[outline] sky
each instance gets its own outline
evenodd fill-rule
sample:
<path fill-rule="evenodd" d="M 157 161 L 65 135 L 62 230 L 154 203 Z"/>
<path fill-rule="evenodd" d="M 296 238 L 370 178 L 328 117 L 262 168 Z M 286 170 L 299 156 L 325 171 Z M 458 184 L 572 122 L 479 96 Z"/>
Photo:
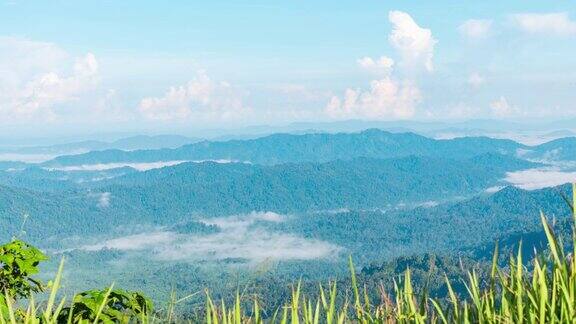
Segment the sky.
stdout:
<path fill-rule="evenodd" d="M 302 0 L 280 1 L 198 1 L 68 0 L 54 1 L 0 0 L 0 135 L 124 131 L 161 132 L 264 125 L 277 125 L 303 121 L 326 122 L 354 119 L 369 120 L 423 120 L 446 121 L 471 119 L 550 120 L 576 117 L 576 2 L 519 0 L 454 1 L 450 0 L 422 1 L 309 1 Z"/>

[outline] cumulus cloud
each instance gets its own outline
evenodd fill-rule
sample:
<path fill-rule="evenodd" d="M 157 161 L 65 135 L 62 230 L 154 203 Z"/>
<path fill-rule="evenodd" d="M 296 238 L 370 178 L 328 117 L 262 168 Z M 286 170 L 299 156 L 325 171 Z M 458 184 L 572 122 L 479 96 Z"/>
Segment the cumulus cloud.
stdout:
<path fill-rule="evenodd" d="M 420 91 L 417 86 L 410 82 L 399 82 L 389 77 L 383 79 L 371 81 L 369 90 L 365 91 L 358 89 L 346 89 L 343 100 L 336 96 L 332 97 L 326 108 L 326 113 L 333 118 L 348 118 L 363 117 L 379 119 L 388 118 L 397 118 L 404 119 L 414 116 L 416 106 L 421 100 L 421 96 Z"/>
<path fill-rule="evenodd" d="M 172 87 L 161 97 L 150 97 L 142 99 L 139 106 L 139 110 L 147 119 L 168 121 L 171 120 L 184 120 L 188 119 L 207 120 L 228 120 L 238 118 L 250 110 L 242 104 L 242 93 L 226 82 L 217 82 L 213 80 L 207 75 L 205 71 L 199 70 L 193 79 L 185 85 Z"/>
<path fill-rule="evenodd" d="M 78 95 L 93 87 L 97 81 L 96 75 L 98 67 L 97 61 L 93 54 L 87 54 L 84 58 L 77 60 L 72 74 L 68 76 L 63 76 L 55 72 L 51 72 L 40 75 L 27 83 L 20 93 L 16 94 L 13 106 L 13 112 L 19 115 L 31 115 L 43 109 L 49 114 L 53 114 L 52 107 L 56 104 L 76 100 Z"/>
<path fill-rule="evenodd" d="M 556 13 L 547 13 L 543 14 L 539 13 L 529 13 L 515 14 L 510 16 L 511 23 L 522 31 L 532 34 L 554 35 L 561 36 L 572 36 L 576 35 L 576 22 L 570 19 L 568 13 L 564 12 L 560 12 Z"/>
<path fill-rule="evenodd" d="M 400 54 L 404 65 L 411 67 L 417 67 L 422 66 L 428 71 L 434 71 L 433 63 L 434 47 L 437 42 L 434 38 L 430 29 L 423 28 L 418 25 L 409 14 L 399 11 L 391 11 L 389 14 L 389 20 L 394 28 L 389 36 L 389 42 Z"/>
<path fill-rule="evenodd" d="M 5 120 L 12 121 L 36 119 L 53 119 L 57 116 L 55 110 L 58 105 L 78 100 L 83 95 L 93 89 L 98 83 L 98 63 L 95 56 L 89 53 L 82 57 L 75 59 L 75 63 L 70 62 L 67 54 L 57 46 L 51 43 L 33 41 L 26 39 L 10 37 L 0 37 L 0 69 L 3 75 L 0 79 L 0 112 Z"/>
<path fill-rule="evenodd" d="M 462 36 L 471 39 L 479 39 L 487 37 L 489 35 L 492 25 L 492 20 L 476 19 L 470 19 L 461 24 L 458 28 L 458 30 Z"/>
<path fill-rule="evenodd" d="M 284 222 L 285 216 L 270 212 L 254 212 L 249 214 L 203 220 L 204 223 L 217 226 L 219 230 L 217 233 L 201 235 L 187 234 L 179 234 L 174 232 L 159 230 L 131 235 L 81 247 L 84 250 L 95 251 L 105 249 L 116 249 L 126 251 L 138 251 L 151 253 L 153 258 L 163 261 L 221 260 L 232 258 L 244 259 L 253 262 L 260 262 L 266 260 L 307 260 L 330 257 L 340 252 L 341 248 L 335 245 L 323 241 L 303 238 L 292 234 L 272 232 L 258 225 L 258 222 Z"/>
<path fill-rule="evenodd" d="M 382 73 L 386 74 L 390 73 L 392 69 L 394 64 L 394 60 L 390 58 L 385 56 L 381 56 L 380 58 L 375 60 L 370 57 L 364 57 L 358 60 L 357 61 L 358 65 L 363 68 L 370 71 L 378 73 Z"/>
<path fill-rule="evenodd" d="M 490 103 L 490 107 L 492 111 L 492 114 L 497 117 L 508 117 L 519 114 L 519 109 L 515 106 L 511 105 L 508 101 L 504 96 L 501 96 L 500 98 Z"/>
<path fill-rule="evenodd" d="M 0 36 L 0 69 L 2 72 L 2 83 L 7 82 L 16 85 L 33 77 L 40 72 L 59 69 L 63 61 L 68 60 L 68 54 L 54 43 L 36 41 L 18 37 L 6 37 Z"/>
<path fill-rule="evenodd" d="M 410 78 L 400 78 L 394 75 L 395 60 L 386 56 L 381 56 L 378 60 L 370 57 L 363 57 L 357 61 L 360 67 L 379 74 L 380 78 L 371 81 L 369 90 L 347 88 L 343 97 L 337 96 L 332 96 L 325 108 L 325 113 L 332 118 L 338 119 L 357 118 L 382 119 L 405 119 L 413 117 L 416 112 L 416 106 L 422 101 L 422 95 L 415 81 Z M 433 72 L 433 53 L 436 42 L 429 29 L 422 28 L 406 13 L 398 11 L 391 11 L 388 16 L 393 27 L 388 39 L 390 43 L 400 57 L 401 64 L 397 67 L 410 75 L 421 68 L 429 72 Z"/>

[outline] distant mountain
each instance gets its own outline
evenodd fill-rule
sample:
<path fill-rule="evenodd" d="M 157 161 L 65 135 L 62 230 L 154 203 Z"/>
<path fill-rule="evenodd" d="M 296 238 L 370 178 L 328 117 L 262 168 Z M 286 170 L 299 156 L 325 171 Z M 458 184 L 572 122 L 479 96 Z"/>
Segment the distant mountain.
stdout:
<path fill-rule="evenodd" d="M 117 140 L 111 143 L 109 149 L 117 149 L 131 151 L 136 150 L 170 148 L 176 148 L 185 145 L 201 141 L 201 139 L 175 135 L 163 135 L 149 136 L 142 135 L 138 136 L 129 137 Z"/>
<path fill-rule="evenodd" d="M 568 137 L 551 141 L 534 147 L 527 152 L 527 156 L 534 158 L 546 160 L 565 161 L 576 161 L 576 137 Z"/>
<path fill-rule="evenodd" d="M 319 134 L 292 135 L 286 134 L 277 134 L 255 139 L 218 142 L 205 141 L 173 149 L 143 150 L 128 152 L 117 150 L 108 150 L 70 156 L 61 156 L 43 164 L 43 166 L 54 167 L 74 165 L 105 163 L 150 162 L 178 160 L 227 160 L 269 165 L 292 162 L 324 162 L 351 159 L 358 157 L 379 158 L 398 158 L 412 155 L 434 157 L 462 159 L 486 153 L 493 153 L 514 155 L 518 149 L 527 147 L 513 141 L 480 137 L 472 137 L 447 140 L 435 140 L 411 133 L 392 133 L 375 129 L 371 129 L 359 133 Z"/>
<path fill-rule="evenodd" d="M 164 135 L 150 136 L 140 135 L 119 139 L 111 142 L 92 140 L 44 146 L 34 146 L 17 148 L 3 151 L 12 153 L 23 154 L 49 154 L 54 155 L 83 153 L 93 151 L 109 150 L 113 149 L 129 151 L 136 150 L 171 148 L 176 148 L 188 144 L 194 143 L 200 140 L 176 135 Z"/>
<path fill-rule="evenodd" d="M 31 190 L 49 192 L 60 192 L 82 188 L 89 188 L 97 185 L 95 182 L 137 172 L 137 170 L 129 167 L 114 168 L 105 170 L 93 171 L 85 171 L 81 170 L 75 171 L 68 171 L 48 170 L 35 166 L 26 166 L 28 167 L 18 169 L 0 170 L 0 185 L 2 185 Z"/>
<path fill-rule="evenodd" d="M 558 130 L 549 132 L 543 135 L 543 137 L 552 138 L 557 138 L 572 137 L 576 136 L 576 132 L 574 131 L 563 129 L 565 130 Z"/>

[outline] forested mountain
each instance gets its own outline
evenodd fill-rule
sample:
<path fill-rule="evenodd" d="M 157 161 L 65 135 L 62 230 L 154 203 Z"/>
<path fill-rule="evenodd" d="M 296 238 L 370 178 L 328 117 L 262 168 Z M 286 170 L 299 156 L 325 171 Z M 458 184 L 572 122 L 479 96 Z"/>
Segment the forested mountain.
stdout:
<path fill-rule="evenodd" d="M 46 192 L 60 192 L 83 188 L 89 188 L 97 186 L 97 182 L 108 179 L 128 174 L 138 172 L 134 169 L 129 167 L 124 167 L 93 171 L 85 170 L 62 171 L 58 170 L 48 170 L 33 165 L 24 168 L 5 171 L 0 171 L 0 185 Z"/>
<path fill-rule="evenodd" d="M 187 163 L 140 173 L 136 173 L 102 182 L 99 190 L 111 193 L 112 198 L 130 202 L 143 209 L 184 216 L 194 212 L 212 215 L 222 215 L 255 211 L 272 211 L 282 213 L 345 208 L 358 209 L 390 209 L 401 203 L 411 205 L 434 200 L 447 200 L 472 195 L 499 184 L 505 172 L 533 167 L 536 164 L 505 156 L 490 154 L 463 160 L 456 160 L 410 156 L 404 158 L 383 160 L 364 158 L 324 163 L 307 163 L 266 166 L 238 163 L 221 164 L 209 162 L 201 163 Z"/>
<path fill-rule="evenodd" d="M 2 171 L 14 169 L 23 168 L 27 166 L 27 164 L 23 162 L 13 161 L 0 161 L 0 171 Z"/>
<path fill-rule="evenodd" d="M 16 235 L 23 235 L 28 240 L 43 247 L 55 245 L 60 245 L 59 242 L 76 235 L 88 236 L 100 233 L 109 233 L 122 225 L 137 225 L 140 218 L 146 219 L 147 211 L 134 209 L 130 204 L 118 201 L 115 206 L 104 208 L 101 193 L 79 192 L 53 193 L 33 191 L 22 189 L 0 186 L 0 233 L 0 241 L 6 241 Z"/>
<path fill-rule="evenodd" d="M 494 194 L 478 196 L 471 199 L 459 202 L 442 204 L 434 207 L 421 207 L 408 210 L 374 211 L 347 211 L 332 213 L 326 212 L 292 217 L 287 222 L 266 224 L 270 229 L 297 233 L 306 237 L 328 241 L 348 248 L 358 261 L 364 262 L 433 251 L 443 253 L 470 251 L 498 240 L 505 240 L 511 236 L 521 237 L 523 233 L 541 232 L 540 210 L 550 217 L 561 219 L 570 217 L 570 211 L 561 194 L 569 196 L 570 192 L 569 186 L 533 191 L 526 191 L 512 187 L 508 187 Z M 491 254 L 492 250 L 484 252 Z"/>
<path fill-rule="evenodd" d="M 172 160 L 225 160 L 247 162 L 258 164 L 275 164 L 293 162 L 323 162 L 350 159 L 357 157 L 384 158 L 406 157 L 411 155 L 462 159 L 486 153 L 515 154 L 518 148 L 525 148 L 521 144 L 508 140 L 493 139 L 485 137 L 472 137 L 447 140 L 435 140 L 411 133 L 392 133 L 375 129 L 371 129 L 359 133 L 317 134 L 292 135 L 286 134 L 276 134 L 251 140 L 233 140 L 221 142 L 204 141 L 174 149 L 150 150 L 128 152 L 117 150 L 109 150 L 69 156 L 62 156 L 43 164 L 50 167 L 102 163 L 171 161 Z"/>
<path fill-rule="evenodd" d="M 239 163 L 220 164 L 211 162 L 189 163 L 142 172 L 127 168 L 94 172 L 82 171 L 66 172 L 45 170 L 36 168 L 0 173 L 0 184 L 11 185 L 0 189 L 4 199 L 0 205 L 1 220 L 8 230 L 6 236 L 18 230 L 20 216 L 25 213 L 30 215 L 26 230 L 38 238 L 45 238 L 59 231 L 62 235 L 106 233 L 121 225 L 149 224 L 166 225 L 199 217 L 232 215 L 260 211 L 271 211 L 279 213 L 297 213 L 347 208 L 357 210 L 386 210 L 413 206 L 434 200 L 438 202 L 469 196 L 499 184 L 505 172 L 533 167 L 533 163 L 506 156 L 488 154 L 462 160 L 416 157 L 383 160 L 364 158 L 323 163 L 297 163 L 267 166 Z M 111 177 L 111 179 L 85 183 L 77 180 L 96 176 Z"/>
<path fill-rule="evenodd" d="M 493 194 L 487 194 L 464 201 L 414 209 L 383 212 L 379 211 L 351 211 L 291 214 L 283 222 L 257 222 L 251 225 L 255 235 L 273 238 L 274 232 L 331 242 L 343 249 L 331 258 L 304 261 L 276 259 L 262 262 L 252 270 L 250 261 L 239 258 L 208 262 L 202 259 L 183 261 L 156 260 L 150 255 L 129 250 L 106 249 L 95 251 L 72 250 L 66 253 L 71 267 L 81 273 L 90 266 L 90 276 L 80 275 L 83 284 L 100 284 L 112 277 L 124 286 L 133 288 L 146 287 L 146 292 L 162 300 L 168 295 L 163 287 L 176 284 L 175 289 L 184 295 L 209 285 L 215 297 L 235 290 L 239 287 L 267 296 L 269 302 L 281 301 L 291 283 L 298 279 L 309 281 L 304 287 L 314 287 L 313 282 L 339 277 L 339 285 L 350 285 L 345 259 L 351 254 L 356 265 L 361 268 L 358 280 L 368 285 L 372 293 L 377 293 L 376 284 L 384 283 L 389 290 L 394 278 L 410 266 L 416 285 L 421 288 L 430 276 L 429 288 L 434 295 L 444 296 L 446 291 L 444 275 L 453 278 L 456 291 L 465 292 L 460 280 L 472 267 L 478 270 L 480 277 L 489 269 L 495 241 L 499 242 L 503 264 L 507 262 L 508 254 L 516 249 L 522 239 L 526 261 L 530 260 L 535 246 L 541 246 L 545 240 L 539 218 L 539 209 L 556 219 L 557 226 L 570 227 L 569 209 L 560 194 L 569 194 L 569 186 L 533 191 L 526 191 L 510 187 Z M 221 234 L 208 227 L 201 227 L 195 235 L 210 235 L 198 243 L 202 245 Z M 230 244 L 244 244 L 241 237 L 231 239 Z M 248 272 L 237 271 L 240 264 L 246 264 Z M 249 237 L 255 241 L 259 237 Z"/>

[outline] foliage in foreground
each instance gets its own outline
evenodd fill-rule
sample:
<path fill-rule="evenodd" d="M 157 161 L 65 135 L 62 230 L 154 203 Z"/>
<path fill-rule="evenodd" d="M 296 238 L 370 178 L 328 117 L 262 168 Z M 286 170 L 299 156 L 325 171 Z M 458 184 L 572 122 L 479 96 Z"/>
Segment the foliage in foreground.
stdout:
<path fill-rule="evenodd" d="M 490 276 L 485 282 L 473 271 L 469 272 L 465 284 L 468 295 L 458 296 L 452 288 L 450 281 L 446 279 L 449 292 L 449 300 L 437 300 L 428 297 L 425 286 L 418 294 L 412 285 L 411 272 L 407 269 L 401 280 L 395 283 L 391 294 L 381 289 L 380 300 L 376 301 L 370 299 L 367 287 L 359 287 L 356 280 L 355 269 L 350 259 L 352 291 L 341 291 L 335 282 L 319 287 L 319 298 L 313 300 L 302 294 L 300 284 L 293 288 L 291 298 L 281 309 L 270 312 L 261 308 L 262 302 L 256 297 L 250 299 L 251 306 L 246 306 L 247 298 L 238 293 L 232 305 L 214 301 L 207 292 L 205 314 L 191 321 L 214 324 L 269 323 L 390 323 L 576 323 L 576 252 L 576 185 L 574 185 L 574 196 L 570 204 L 573 212 L 572 251 L 566 254 L 562 238 L 556 236 L 551 225 L 542 213 L 541 220 L 548 243 L 548 251 L 536 255 L 527 266 L 520 247 L 516 256 L 511 256 L 507 268 L 498 267 L 498 249 L 494 254 Z M 56 305 L 57 293 L 60 286 L 62 264 L 54 281 L 49 288 L 51 292 L 47 302 L 40 307 L 35 306 L 34 293 L 43 288 L 28 276 L 34 274 L 41 255 L 31 253 L 38 260 L 32 263 L 16 259 L 4 248 L 0 254 L 0 269 L 2 276 L 15 276 L 15 281 L 1 279 L 4 295 L 0 299 L 0 323 L 80 323 L 177 322 L 184 321 L 176 317 L 174 309 L 178 301 L 172 301 L 164 312 L 153 313 L 151 303 L 141 294 L 109 289 L 101 291 L 89 291 L 75 296 L 68 307 L 65 296 Z M 17 307 L 17 298 L 27 296 L 27 306 Z M 30 247 L 20 242 L 20 247 Z"/>

